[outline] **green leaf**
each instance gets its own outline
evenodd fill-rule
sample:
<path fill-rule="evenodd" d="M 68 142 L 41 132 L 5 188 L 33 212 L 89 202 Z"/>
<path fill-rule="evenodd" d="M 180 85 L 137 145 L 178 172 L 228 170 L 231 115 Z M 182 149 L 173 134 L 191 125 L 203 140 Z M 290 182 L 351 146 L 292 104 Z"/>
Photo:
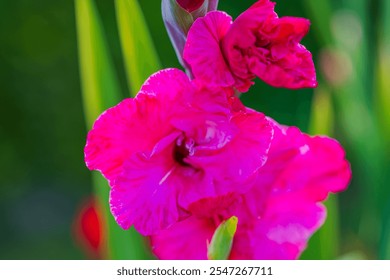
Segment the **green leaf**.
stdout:
<path fill-rule="evenodd" d="M 137 0 L 115 0 L 116 5 L 117 21 L 121 42 L 122 50 L 124 58 L 127 75 L 127 79 L 129 86 L 131 96 L 135 96 L 146 79 L 152 74 L 160 69 L 160 63 L 139 4 Z"/>
<path fill-rule="evenodd" d="M 121 93 L 113 66 L 108 54 L 107 45 L 104 38 L 101 24 L 94 2 L 90 0 L 75 0 L 76 18 L 78 41 L 80 72 L 85 114 L 86 114 L 87 127 L 91 128 L 92 124 L 101 113 L 108 108 L 118 103 L 121 99 Z"/>
<path fill-rule="evenodd" d="M 110 59 L 106 41 L 103 32 L 101 22 L 94 3 L 92 0 L 75 0 L 76 20 L 78 39 L 79 59 L 82 90 L 87 127 L 89 130 L 96 119 L 104 110 L 117 104 L 121 99 L 121 93 L 111 59 Z M 103 209 L 106 239 L 103 251 L 105 258 L 116 259 L 141 259 L 146 258 L 145 247 L 143 240 L 134 230 L 126 231 L 122 230 L 115 222 L 109 210 L 109 187 L 106 180 L 99 173 L 93 172 L 93 181 L 95 190 L 101 209 Z"/>
<path fill-rule="evenodd" d="M 231 251 L 233 240 L 235 234 L 237 229 L 238 219 L 236 216 L 232 216 L 232 217 L 225 221 L 220 224 L 216 230 L 208 247 L 208 260 L 224 260 L 228 259 Z"/>

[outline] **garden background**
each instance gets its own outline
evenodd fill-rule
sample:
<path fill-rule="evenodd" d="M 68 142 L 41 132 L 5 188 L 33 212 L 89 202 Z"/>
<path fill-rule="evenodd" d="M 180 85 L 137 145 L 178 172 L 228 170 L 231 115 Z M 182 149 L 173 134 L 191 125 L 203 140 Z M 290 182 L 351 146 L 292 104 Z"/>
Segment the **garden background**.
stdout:
<path fill-rule="evenodd" d="M 141 28 L 125 28 L 126 1 L 138 7 L 136 0 L 78 0 L 72 1 L 24 0 L 12 1 L 0 0 L 0 245 L 0 259 L 81 259 L 99 257 L 87 252 L 77 236 L 77 216 L 82 206 L 91 196 L 94 191 L 91 173 L 84 165 L 83 154 L 86 134 L 90 127 L 85 121 L 82 90 L 79 45 L 87 52 L 101 54 L 107 64 L 102 73 L 113 81 L 121 99 L 127 97 L 132 90 L 127 81 L 125 52 L 121 46 L 120 33 Z M 245 104 L 272 117 L 280 123 L 297 126 L 305 132 L 313 134 L 326 134 L 338 139 L 345 148 L 352 167 L 353 179 L 347 191 L 330 199 L 327 203 L 329 214 L 326 224 L 310 241 L 309 246 L 302 259 L 390 259 L 390 75 L 390 0 L 277 0 L 276 10 L 279 16 L 293 16 L 309 18 L 312 24 L 310 32 L 301 42 L 313 53 L 319 84 L 319 88 L 293 91 L 273 88 L 260 81 L 242 98 Z M 180 67 L 162 21 L 160 0 L 138 0 L 162 68 Z M 105 258 L 146 258 L 138 237 L 134 243 L 118 226 L 110 236 L 118 234 L 117 243 L 98 256 Z M 235 17 L 251 5 L 254 1 L 220 0 L 219 8 Z M 89 10 L 98 29 L 91 44 L 82 46 L 82 33 L 89 20 L 85 7 Z M 137 9 L 131 9 L 132 13 L 126 27 L 143 21 Z"/>

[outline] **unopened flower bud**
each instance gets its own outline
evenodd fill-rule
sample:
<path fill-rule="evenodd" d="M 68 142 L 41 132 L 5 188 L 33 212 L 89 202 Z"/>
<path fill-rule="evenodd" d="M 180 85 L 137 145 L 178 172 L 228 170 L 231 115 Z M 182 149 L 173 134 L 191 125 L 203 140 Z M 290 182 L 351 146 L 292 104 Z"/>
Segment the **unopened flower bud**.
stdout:
<path fill-rule="evenodd" d="M 190 13 L 200 8 L 205 1 L 206 0 L 177 0 L 176 2 L 185 10 Z"/>
<path fill-rule="evenodd" d="M 197 18 L 205 16 L 207 12 L 216 10 L 218 4 L 218 0 L 162 0 L 162 16 L 169 36 L 174 48 L 179 61 L 188 72 L 189 68 L 185 63 L 182 58 L 184 46 L 186 41 L 188 31 Z"/>

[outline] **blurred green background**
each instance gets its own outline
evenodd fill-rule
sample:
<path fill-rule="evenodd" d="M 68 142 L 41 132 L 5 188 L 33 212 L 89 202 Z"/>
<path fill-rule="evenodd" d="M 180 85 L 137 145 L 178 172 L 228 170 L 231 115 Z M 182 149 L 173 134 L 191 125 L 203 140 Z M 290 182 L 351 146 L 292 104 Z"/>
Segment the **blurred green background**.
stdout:
<path fill-rule="evenodd" d="M 83 259 L 88 257 L 74 239 L 73 226 L 79 207 L 93 192 L 91 173 L 84 165 L 83 152 L 87 130 L 83 111 L 76 24 L 75 3 L 88 0 L 65 1 L 29 0 L 10 1 L 0 0 L 0 234 L 0 259 Z M 316 90 L 292 90 L 271 88 L 257 79 L 255 88 L 243 96 L 244 103 L 287 125 L 293 125 L 310 134 L 327 134 L 339 140 L 345 148 L 353 171 L 353 179 L 347 191 L 328 200 L 329 217 L 325 226 L 311 239 L 308 249 L 301 258 L 307 259 L 390 259 L 390 77 L 390 1 L 386 0 L 278 0 L 276 10 L 279 16 L 298 16 L 310 19 L 313 27 L 302 42 L 313 54 L 318 74 L 319 86 Z M 112 61 L 113 69 L 106 69 L 118 85 L 117 90 L 122 98 L 129 96 L 131 86 L 127 85 L 124 57 L 122 51 L 114 1 L 96 0 L 97 13 L 107 45 L 108 56 Z M 159 0 L 139 1 L 162 67 L 180 67 L 162 22 Z M 255 1 L 220 0 L 219 8 L 236 17 Z M 133 251 L 134 245 L 130 239 L 120 245 L 125 250 Z M 119 254 L 112 254 L 111 258 L 124 258 Z"/>

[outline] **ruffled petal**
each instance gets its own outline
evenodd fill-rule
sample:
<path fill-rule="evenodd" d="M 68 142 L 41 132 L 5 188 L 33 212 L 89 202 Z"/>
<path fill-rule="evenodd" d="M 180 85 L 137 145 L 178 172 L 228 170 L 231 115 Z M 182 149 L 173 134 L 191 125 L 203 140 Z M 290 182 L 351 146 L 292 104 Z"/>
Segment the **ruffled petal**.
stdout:
<path fill-rule="evenodd" d="M 183 190 L 179 196 L 180 204 L 191 209 L 192 213 L 207 212 L 211 215 L 218 213 L 215 209 L 215 203 L 218 203 L 221 204 L 220 196 L 247 192 L 253 185 L 255 181 L 257 171 L 263 166 L 267 159 L 268 152 L 273 134 L 273 128 L 263 114 L 246 109 L 233 115 L 226 129 L 223 124 L 214 124 L 209 127 L 207 133 L 212 139 L 215 135 L 219 141 L 212 144 L 196 147 L 194 155 L 188 158 L 186 162 L 195 168 L 204 171 L 201 183 L 196 186 L 196 190 L 187 191 Z M 197 203 L 200 199 L 217 200 L 213 203 L 209 203 L 201 206 Z M 224 203 L 217 209 L 222 209 L 229 205 L 229 200 L 224 200 Z"/>
<path fill-rule="evenodd" d="M 255 224 L 255 229 L 249 229 L 250 243 L 253 248 L 252 252 L 255 259 L 296 259 L 306 247 L 307 241 L 311 236 L 322 224 L 325 218 L 325 209 L 320 202 L 324 200 L 330 192 L 338 192 L 344 190 L 347 186 L 351 177 L 351 171 L 342 148 L 335 140 L 325 137 L 311 137 L 302 133 L 296 128 L 282 126 L 271 120 L 274 130 L 274 138 L 268 156 L 266 164 L 259 170 L 257 180 L 254 187 L 243 197 L 243 206 L 237 215 L 246 224 Z M 243 248 L 237 248 L 239 253 Z"/>
<path fill-rule="evenodd" d="M 92 170 L 99 170 L 109 181 L 111 186 L 114 180 L 123 170 L 123 165 L 126 160 L 131 157 L 134 153 L 142 151 L 150 151 L 159 140 L 173 131 L 174 127 L 171 126 L 168 120 L 173 116 L 170 115 L 178 112 L 172 108 L 181 109 L 180 103 L 186 102 L 184 99 L 187 93 L 194 90 L 185 74 L 179 70 L 175 69 L 166 69 L 158 72 L 150 77 L 145 83 L 138 94 L 135 99 L 126 99 L 114 107 L 107 110 L 98 118 L 88 135 L 85 150 L 85 161 L 88 168 Z M 190 96 L 194 94 L 187 94 Z"/>
<path fill-rule="evenodd" d="M 279 18 L 274 11 L 275 4 L 267 0 L 259 1 L 239 16 L 233 23 L 231 27 L 222 41 L 222 48 L 228 64 L 235 78 L 235 86 L 240 91 L 244 92 L 248 90 L 252 79 L 256 76 L 272 86 L 294 89 L 317 86 L 316 74 L 311 53 L 303 46 L 299 43 L 309 30 L 310 23 L 307 19 L 292 17 L 285 17 Z"/>
<path fill-rule="evenodd" d="M 180 214 L 180 210 L 177 203 L 178 186 L 170 183 L 170 178 L 175 171 L 176 166 L 171 156 L 173 146 L 167 147 L 157 155 L 151 156 L 144 154 L 137 154 L 132 158 L 126 162 L 125 171 L 119 176 L 111 190 L 110 195 L 110 203 L 111 211 L 116 221 L 123 229 L 127 229 L 133 225 L 141 234 L 148 235 L 153 234 L 159 230 L 167 227 L 178 221 Z M 169 138 L 174 138 L 178 135 L 173 135 Z"/>
<path fill-rule="evenodd" d="M 88 134 L 85 149 L 85 161 L 88 168 L 92 170 L 99 170 L 109 181 L 111 186 L 114 180 L 123 170 L 123 164 L 131 155 L 137 151 L 148 150 L 152 148 L 154 144 L 154 140 L 162 135 L 157 132 L 151 137 L 149 136 L 151 128 L 155 126 L 146 115 L 146 111 L 159 112 L 158 105 L 151 99 L 146 97 L 151 102 L 139 102 L 133 99 L 126 99 L 113 108 L 109 109 L 102 114 L 95 123 L 92 129 Z"/>
<path fill-rule="evenodd" d="M 253 247 L 253 255 L 254 259 L 267 259 L 276 260 L 297 259 L 303 250 L 306 248 L 308 240 L 311 236 L 322 224 L 325 219 L 326 213 L 325 208 L 321 205 L 303 199 L 299 196 L 289 195 L 282 195 L 273 198 L 268 201 L 267 209 L 263 215 L 256 224 L 256 228 L 250 235 Z"/>
<path fill-rule="evenodd" d="M 308 144 L 310 148 L 310 153 L 308 153 L 306 161 L 304 158 L 296 165 L 302 169 L 301 173 L 305 172 L 302 165 L 311 166 L 305 169 L 309 177 L 308 182 L 304 191 L 313 199 L 320 201 L 324 200 L 330 192 L 333 193 L 344 191 L 347 187 L 352 175 L 350 164 L 345 158 L 345 152 L 340 144 L 336 140 L 326 137 L 319 136 L 313 137 L 306 136 L 308 139 Z"/>
<path fill-rule="evenodd" d="M 278 44 L 271 47 L 270 50 L 272 57 L 270 60 L 274 60 L 268 64 L 256 59 L 251 58 L 249 61 L 249 65 L 251 72 L 270 85 L 276 87 L 281 87 L 295 89 L 313 87 L 317 87 L 316 73 L 311 53 L 303 46 L 299 44 L 293 48 L 287 49 L 285 45 Z"/>
<path fill-rule="evenodd" d="M 271 119 L 268 119 L 274 131 L 273 138 L 266 163 L 257 173 L 254 184 L 250 190 L 243 194 L 238 191 L 222 196 L 201 199 L 190 205 L 189 209 L 193 216 L 156 235 L 158 243 L 162 244 L 157 254 L 160 258 L 201 259 L 206 258 L 206 248 L 203 241 L 211 237 L 216 228 L 216 222 L 225 220 L 233 215 L 237 216 L 239 221 L 237 231 L 234 237 L 230 259 L 294 259 L 298 258 L 307 245 L 308 240 L 312 235 L 324 222 L 326 215 L 326 208 L 320 203 L 325 199 L 329 192 L 336 192 L 344 190 L 347 186 L 351 176 L 351 171 L 343 150 L 336 141 L 325 137 L 311 137 L 302 133 L 299 129 L 280 125 Z"/>
<path fill-rule="evenodd" d="M 285 17 L 279 18 L 274 21 L 274 26 L 273 31 L 266 35 L 271 37 L 274 44 L 282 43 L 285 44 L 298 44 L 309 31 L 310 23 L 308 19 L 296 17 L 291 17 L 287 16 Z"/>
<path fill-rule="evenodd" d="M 151 237 L 152 249 L 153 253 L 160 259 L 173 260 L 207 260 L 207 245 L 211 240 L 213 234 L 216 228 L 212 220 L 208 219 L 199 219 L 193 216 L 183 221 L 179 222 L 167 229 L 159 232 L 155 235 Z"/>
<path fill-rule="evenodd" d="M 231 17 L 225 13 L 220 11 L 214 11 L 208 13 L 205 17 L 199 18 L 193 24 L 188 33 L 187 40 L 183 54 L 184 59 L 191 67 L 192 72 L 195 78 L 201 83 L 206 84 L 209 86 L 222 86 L 227 87 L 232 85 L 234 81 L 220 48 L 220 40 L 224 37 L 232 22 Z"/>
<path fill-rule="evenodd" d="M 255 74 L 251 70 L 250 64 L 248 58 L 255 54 L 254 48 L 258 39 L 256 31 L 265 27 L 264 22 L 267 22 L 277 18 L 277 15 L 274 11 L 275 3 L 266 0 L 262 1 L 258 1 L 242 14 L 237 17 L 222 40 L 221 45 L 223 53 L 235 80 L 234 86 L 241 92 L 246 92 L 253 84 L 252 79 L 255 78 Z M 257 55 L 253 58 L 258 62 L 259 58 Z"/>
<path fill-rule="evenodd" d="M 237 184 L 242 184 L 260 168 L 266 162 L 269 148 L 273 134 L 273 129 L 263 114 L 256 112 L 247 110 L 236 114 L 231 118 L 231 125 L 234 130 L 230 133 L 233 135 L 223 149 L 215 149 L 215 151 L 211 151 L 205 148 L 199 147 L 195 155 L 189 159 L 189 163 L 195 166 L 200 166 L 204 169 L 214 174 L 216 178 L 220 178 L 221 182 L 228 181 Z M 220 133 L 217 131 L 208 133 Z M 220 139 L 224 137 L 217 137 Z M 225 189 L 226 192 L 230 191 Z"/>
<path fill-rule="evenodd" d="M 272 144 L 269 154 L 269 161 L 259 173 L 259 178 L 266 178 L 268 174 L 272 174 L 274 181 L 269 177 L 269 183 L 272 183 L 272 191 L 271 195 L 279 195 L 280 193 L 295 192 L 315 202 L 324 200 L 330 192 L 339 192 L 345 190 L 351 178 L 351 172 L 349 163 L 345 158 L 345 153 L 342 147 L 336 140 L 326 137 L 311 137 L 300 132 L 297 128 L 291 127 L 290 128 L 282 127 L 274 122 L 275 138 L 279 138 L 278 141 Z M 279 166 L 278 172 L 274 172 L 273 166 Z M 280 137 L 275 136 L 279 133 Z M 289 161 L 286 157 L 290 157 Z M 263 186 L 265 181 L 263 180 Z"/>

